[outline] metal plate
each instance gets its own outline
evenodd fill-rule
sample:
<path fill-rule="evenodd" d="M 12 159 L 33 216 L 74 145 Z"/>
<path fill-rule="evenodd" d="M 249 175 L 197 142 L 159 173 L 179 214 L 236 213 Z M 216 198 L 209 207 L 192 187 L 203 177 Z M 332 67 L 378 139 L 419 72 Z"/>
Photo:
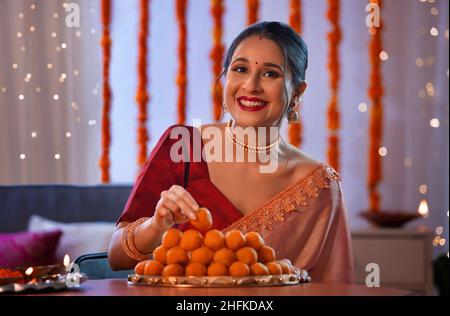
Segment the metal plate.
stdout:
<path fill-rule="evenodd" d="M 128 285 L 149 286 L 183 287 L 238 287 L 243 286 L 247 287 L 252 286 L 281 286 L 296 285 L 302 283 L 310 282 L 311 279 L 306 270 L 300 270 L 299 274 L 291 274 L 271 275 L 257 276 L 239 277 L 223 276 L 213 277 L 209 276 L 199 277 L 169 277 L 153 276 L 132 274 L 128 275 Z"/>
<path fill-rule="evenodd" d="M 22 292 L 28 290 L 34 290 L 38 291 L 45 290 L 59 290 L 64 289 L 75 288 L 88 279 L 86 275 L 83 273 L 74 272 L 76 273 L 72 273 L 61 275 L 60 274 L 43 276 L 38 278 L 34 278 L 26 283 L 6 283 L 0 285 L 0 293 L 17 293 Z"/>

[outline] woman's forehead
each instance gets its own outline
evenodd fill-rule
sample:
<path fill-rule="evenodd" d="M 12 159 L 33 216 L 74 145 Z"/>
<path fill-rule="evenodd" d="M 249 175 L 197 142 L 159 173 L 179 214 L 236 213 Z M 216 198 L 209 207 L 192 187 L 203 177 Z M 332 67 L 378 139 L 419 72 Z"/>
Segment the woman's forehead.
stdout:
<path fill-rule="evenodd" d="M 285 65 L 284 64 L 284 56 L 279 46 L 273 41 L 264 37 L 260 36 L 252 36 L 243 40 L 237 47 L 233 55 L 232 61 L 238 58 L 246 58 L 249 62 L 270 63 L 277 64 L 281 66 Z"/>

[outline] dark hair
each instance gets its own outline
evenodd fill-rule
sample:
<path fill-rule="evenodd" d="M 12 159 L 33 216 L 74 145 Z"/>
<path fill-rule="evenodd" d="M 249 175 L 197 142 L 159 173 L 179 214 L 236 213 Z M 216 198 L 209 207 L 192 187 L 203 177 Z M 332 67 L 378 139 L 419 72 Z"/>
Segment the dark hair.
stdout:
<path fill-rule="evenodd" d="M 308 63 L 308 53 L 307 46 L 299 34 L 288 25 L 281 22 L 269 22 L 265 21 L 263 22 L 255 23 L 244 30 L 234 39 L 231 45 L 228 49 L 224 61 L 224 73 L 226 73 L 232 59 L 235 50 L 240 43 L 247 38 L 253 36 L 260 36 L 272 40 L 279 46 L 283 53 L 288 66 L 291 72 L 294 86 L 297 86 L 300 82 L 305 80 L 305 75 Z"/>
<path fill-rule="evenodd" d="M 241 32 L 233 41 L 226 53 L 223 66 L 223 71 L 220 77 L 227 73 L 229 67 L 234 53 L 239 44 L 244 40 L 252 36 L 259 36 L 273 41 L 279 46 L 282 51 L 289 70 L 290 70 L 293 84 L 295 88 L 303 81 L 305 80 L 305 75 L 308 64 L 308 52 L 307 45 L 299 34 L 287 24 L 282 22 L 274 22 L 263 21 L 251 25 Z"/>

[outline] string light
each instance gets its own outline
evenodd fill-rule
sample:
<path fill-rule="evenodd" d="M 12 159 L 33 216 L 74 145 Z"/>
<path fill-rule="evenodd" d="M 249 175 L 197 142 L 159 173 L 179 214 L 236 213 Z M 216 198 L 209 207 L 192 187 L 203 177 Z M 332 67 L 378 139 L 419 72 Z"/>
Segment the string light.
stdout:
<path fill-rule="evenodd" d="M 42 91 L 41 90 L 41 88 L 40 87 L 36 87 L 35 91 L 38 92 Z"/>
<path fill-rule="evenodd" d="M 381 51 L 379 56 L 382 61 L 384 61 L 388 60 L 389 56 L 387 52 L 383 51 Z"/>
<path fill-rule="evenodd" d="M 18 15 L 18 16 L 21 20 L 24 16 L 24 15 L 21 11 Z"/>
<path fill-rule="evenodd" d="M 411 167 L 412 165 L 412 159 L 408 157 L 404 159 L 404 166 L 407 167 Z"/>
<path fill-rule="evenodd" d="M 95 34 L 96 33 L 96 29 L 93 28 L 90 30 L 92 34 Z"/>
<path fill-rule="evenodd" d="M 62 43 L 61 46 L 64 50 L 65 49 L 67 48 L 67 44 L 66 43 Z"/>
<path fill-rule="evenodd" d="M 381 157 L 385 157 L 387 154 L 387 148 L 385 147 L 380 147 L 378 151 L 378 153 Z"/>
<path fill-rule="evenodd" d="M 23 160 L 26 158 L 26 155 L 22 153 L 22 154 L 19 155 L 20 159 Z"/>
<path fill-rule="evenodd" d="M 69 138 L 71 137 L 71 132 L 66 132 L 66 137 Z"/>
<path fill-rule="evenodd" d="M 32 76 L 30 73 L 27 73 L 24 79 L 25 82 L 29 82 L 31 80 Z"/>
<path fill-rule="evenodd" d="M 35 27 L 34 26 L 30 26 L 29 30 L 31 31 L 29 32 L 34 32 L 35 31 Z"/>
<path fill-rule="evenodd" d="M 53 97 L 54 100 L 59 100 L 59 95 L 58 94 L 54 94 Z"/>
<path fill-rule="evenodd" d="M 22 33 L 21 32 L 17 32 L 17 37 L 20 38 L 22 37 Z"/>
<path fill-rule="evenodd" d="M 76 68 L 73 72 L 74 75 L 77 76 L 78 76 L 79 72 Z"/>
<path fill-rule="evenodd" d="M 22 94 L 21 93 L 18 97 L 19 100 L 24 100 L 24 95 Z"/>
<path fill-rule="evenodd" d="M 54 157 L 57 161 L 58 160 L 61 158 L 60 154 L 55 154 Z"/>
<path fill-rule="evenodd" d="M 5 87 L 1 87 L 1 92 L 6 92 L 7 90 L 7 88 Z"/>
<path fill-rule="evenodd" d="M 58 13 L 55 12 L 53 15 L 53 18 L 58 18 Z"/>
<path fill-rule="evenodd" d="M 48 69 L 52 69 L 53 67 L 54 66 L 50 63 L 48 63 L 47 66 Z"/>
<path fill-rule="evenodd" d="M 420 89 L 418 94 L 420 98 L 425 98 L 426 97 L 426 93 L 424 89 Z"/>
<path fill-rule="evenodd" d="M 37 132 L 33 131 L 31 134 L 32 139 L 33 138 L 36 138 L 37 136 Z"/>
<path fill-rule="evenodd" d="M 360 103 L 358 106 L 358 110 L 361 112 L 363 112 L 363 113 L 367 111 L 367 105 L 364 103 Z"/>
<path fill-rule="evenodd" d="M 435 7 L 432 7 L 430 11 L 432 15 L 436 16 L 437 15 L 439 14 L 439 10 Z"/>
<path fill-rule="evenodd" d="M 438 235 L 442 235 L 443 231 L 443 227 L 442 226 L 438 226 L 436 229 L 436 234 Z"/>
<path fill-rule="evenodd" d="M 430 120 L 430 126 L 434 128 L 438 128 L 440 125 L 440 121 L 438 120 L 440 119 L 434 118 Z"/>
<path fill-rule="evenodd" d="M 21 46 L 21 49 L 20 47 L 21 52 L 25 52 L 26 49 L 25 46 Z"/>
<path fill-rule="evenodd" d="M 423 184 L 419 186 L 419 192 L 422 194 L 426 194 L 428 189 L 427 186 L 428 185 Z"/>
<path fill-rule="evenodd" d="M 416 59 L 416 63 L 417 67 L 423 67 L 424 63 L 422 57 L 421 59 L 420 57 Z"/>
<path fill-rule="evenodd" d="M 439 35 L 438 29 L 436 27 L 432 27 L 430 30 L 430 34 L 435 37 Z"/>
<path fill-rule="evenodd" d="M 57 33 L 56 32 L 52 32 L 51 35 L 52 38 L 56 38 L 57 37 Z"/>
<path fill-rule="evenodd" d="M 430 82 L 429 81 L 426 85 L 426 91 L 429 96 L 431 96 L 431 97 L 435 95 L 434 85 Z"/>
<path fill-rule="evenodd" d="M 81 37 L 81 31 L 76 31 L 75 34 L 77 37 Z"/>
<path fill-rule="evenodd" d="M 35 4 L 31 4 L 30 7 L 31 10 L 33 10 L 37 7 L 36 6 Z"/>
<path fill-rule="evenodd" d="M 96 125 L 96 120 L 89 120 L 88 122 L 88 126 L 89 125 L 91 126 Z"/>

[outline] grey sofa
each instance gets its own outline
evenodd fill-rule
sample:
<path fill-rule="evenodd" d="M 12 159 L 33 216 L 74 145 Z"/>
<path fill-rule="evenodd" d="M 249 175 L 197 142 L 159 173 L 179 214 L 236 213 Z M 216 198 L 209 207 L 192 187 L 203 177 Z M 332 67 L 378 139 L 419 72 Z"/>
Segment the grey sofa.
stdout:
<path fill-rule="evenodd" d="M 23 231 L 27 229 L 29 219 L 32 214 L 36 214 L 46 218 L 61 222 L 85 222 L 102 221 L 115 222 L 121 213 L 132 190 L 132 185 L 108 185 L 86 186 L 64 185 L 19 185 L 15 186 L 0 186 L 0 232 L 10 232 Z M 122 278 L 132 271 L 122 271 L 114 272 L 110 269 L 106 253 L 87 254 L 78 258 L 75 262 L 79 264 L 81 272 L 85 272 L 90 279 L 117 278 Z"/>
<path fill-rule="evenodd" d="M 19 185 L 15 186 L 0 186 L 0 232 L 10 232 L 26 230 L 30 216 L 36 214 L 54 220 L 64 222 L 80 222 L 103 221 L 115 222 L 121 213 L 132 190 L 132 185 L 108 185 L 86 186 L 64 185 Z"/>

